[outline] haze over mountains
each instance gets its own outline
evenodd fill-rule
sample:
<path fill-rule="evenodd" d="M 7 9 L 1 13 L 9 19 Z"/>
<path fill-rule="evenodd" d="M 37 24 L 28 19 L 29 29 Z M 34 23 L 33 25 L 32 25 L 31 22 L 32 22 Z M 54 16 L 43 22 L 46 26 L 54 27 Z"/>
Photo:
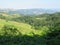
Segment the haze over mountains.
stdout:
<path fill-rule="evenodd" d="M 23 14 L 25 15 L 30 14 L 28 15 L 38 14 L 49 13 L 60 12 L 60 10 L 58 9 L 45 9 L 39 8 L 41 9 L 36 8 L 38 9 L 0 9 L 0 12 L 3 12 L 11 14 Z"/>

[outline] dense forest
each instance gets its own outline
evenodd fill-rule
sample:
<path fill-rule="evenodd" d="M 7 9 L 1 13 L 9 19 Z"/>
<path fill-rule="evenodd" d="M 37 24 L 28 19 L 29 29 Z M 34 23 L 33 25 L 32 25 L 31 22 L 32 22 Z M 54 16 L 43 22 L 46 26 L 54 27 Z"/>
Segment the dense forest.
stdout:
<path fill-rule="evenodd" d="M 0 13 L 0 45 L 60 45 L 60 12 L 55 12 L 57 13 L 47 14 L 49 13 L 39 14 L 33 15 L 29 15 L 15 14 L 4 13 Z"/>

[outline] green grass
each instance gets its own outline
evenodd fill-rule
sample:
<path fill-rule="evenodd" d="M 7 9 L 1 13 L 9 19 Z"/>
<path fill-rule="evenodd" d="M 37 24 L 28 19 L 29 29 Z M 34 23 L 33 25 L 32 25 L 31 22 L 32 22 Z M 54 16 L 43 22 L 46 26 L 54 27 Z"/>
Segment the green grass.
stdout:
<path fill-rule="evenodd" d="M 18 30 L 20 32 L 24 35 L 34 35 L 32 33 L 42 36 L 42 35 L 46 34 L 46 32 L 48 29 L 48 28 L 44 26 L 45 27 L 43 27 L 39 30 L 37 30 L 33 29 L 31 25 L 24 23 L 20 23 L 13 21 L 9 21 L 7 22 L 6 20 L 0 19 L 0 31 L 3 31 L 1 30 L 4 25 L 11 25 L 15 26 Z M 45 29 L 46 31 L 44 31 Z"/>

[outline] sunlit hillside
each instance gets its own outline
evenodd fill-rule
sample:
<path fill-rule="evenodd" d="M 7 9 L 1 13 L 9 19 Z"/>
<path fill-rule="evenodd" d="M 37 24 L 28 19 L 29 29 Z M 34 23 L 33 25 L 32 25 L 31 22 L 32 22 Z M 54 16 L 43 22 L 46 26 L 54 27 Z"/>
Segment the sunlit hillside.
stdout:
<path fill-rule="evenodd" d="M 59 40 L 60 36 L 60 14 L 58 11 L 57 13 L 49 14 L 45 14 L 33 15 L 29 15 L 15 14 L 1 13 L 0 14 L 0 45 L 54 45 L 52 44 L 56 45 L 59 45 L 60 43 L 60 38 Z"/>

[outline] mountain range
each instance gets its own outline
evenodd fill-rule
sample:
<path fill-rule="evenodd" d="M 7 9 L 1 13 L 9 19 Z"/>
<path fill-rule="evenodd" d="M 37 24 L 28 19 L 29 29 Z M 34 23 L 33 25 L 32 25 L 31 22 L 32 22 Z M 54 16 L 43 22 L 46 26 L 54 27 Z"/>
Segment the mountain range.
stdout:
<path fill-rule="evenodd" d="M 0 12 L 3 12 L 11 14 L 22 14 L 27 15 L 30 14 L 28 15 L 38 14 L 49 13 L 60 12 L 60 9 L 0 9 Z"/>

